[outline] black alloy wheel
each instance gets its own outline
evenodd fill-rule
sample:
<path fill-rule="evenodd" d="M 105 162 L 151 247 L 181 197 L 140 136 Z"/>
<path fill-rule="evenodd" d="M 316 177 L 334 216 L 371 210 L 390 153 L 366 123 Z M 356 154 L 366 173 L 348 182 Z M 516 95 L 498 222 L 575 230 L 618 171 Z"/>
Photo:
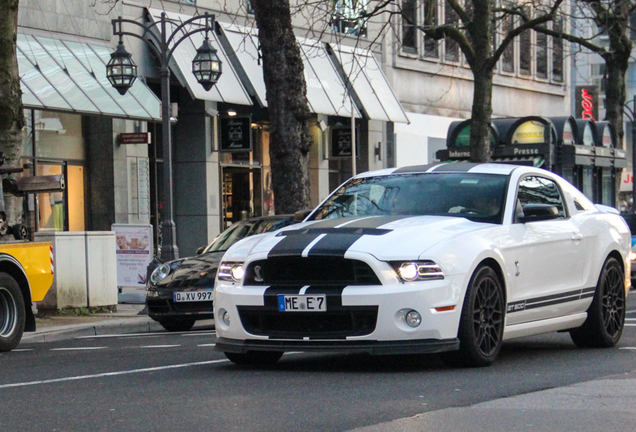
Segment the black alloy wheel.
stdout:
<path fill-rule="evenodd" d="M 458 336 L 460 343 L 460 351 L 448 352 L 441 354 L 442 361 L 450 366 L 475 367 L 488 366 L 493 363 L 499 353 L 502 343 L 504 324 L 504 298 L 502 285 L 496 272 L 490 266 L 482 265 L 476 270 L 471 279 L 464 301 L 460 321 Z"/>
<path fill-rule="evenodd" d="M 617 259 L 610 257 L 605 262 L 599 278 L 593 300 L 588 310 L 588 317 L 582 326 L 569 332 L 573 341 L 577 346 L 586 348 L 588 347 L 607 348 L 615 346 L 618 342 L 623 332 L 626 312 L 626 296 L 624 280 L 624 271 Z"/>

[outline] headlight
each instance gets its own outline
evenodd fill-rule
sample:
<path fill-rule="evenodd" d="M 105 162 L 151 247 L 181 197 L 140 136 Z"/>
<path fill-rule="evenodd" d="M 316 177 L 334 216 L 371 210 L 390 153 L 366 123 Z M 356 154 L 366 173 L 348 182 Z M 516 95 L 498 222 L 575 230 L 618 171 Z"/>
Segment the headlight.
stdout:
<path fill-rule="evenodd" d="M 430 260 L 426 260 L 424 261 L 391 262 L 391 264 L 399 279 L 403 282 L 409 282 L 427 280 L 431 280 L 444 279 L 444 275 L 440 267 L 434 262 Z"/>
<path fill-rule="evenodd" d="M 166 278 L 171 272 L 175 270 L 180 266 L 183 261 L 174 261 L 169 263 L 165 263 L 156 268 L 153 272 L 150 277 L 150 281 L 152 285 L 156 285 L 162 280 Z"/>
<path fill-rule="evenodd" d="M 219 265 L 218 276 L 219 280 L 234 282 L 241 282 L 245 274 L 243 263 L 233 262 L 223 262 Z"/>
<path fill-rule="evenodd" d="M 633 251 L 629 253 L 629 259 L 632 261 L 636 260 L 636 253 L 634 253 Z"/>

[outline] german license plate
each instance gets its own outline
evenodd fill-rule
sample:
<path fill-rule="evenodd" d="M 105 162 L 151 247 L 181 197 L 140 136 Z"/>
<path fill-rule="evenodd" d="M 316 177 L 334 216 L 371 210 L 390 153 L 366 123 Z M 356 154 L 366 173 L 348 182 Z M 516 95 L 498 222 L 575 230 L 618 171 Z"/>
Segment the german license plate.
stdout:
<path fill-rule="evenodd" d="M 207 301 L 212 301 L 213 297 L 213 291 L 194 291 L 190 292 L 173 292 L 173 301 L 176 302 Z"/>
<path fill-rule="evenodd" d="M 326 295 L 278 295 L 278 310 L 282 312 L 323 312 L 327 311 Z"/>

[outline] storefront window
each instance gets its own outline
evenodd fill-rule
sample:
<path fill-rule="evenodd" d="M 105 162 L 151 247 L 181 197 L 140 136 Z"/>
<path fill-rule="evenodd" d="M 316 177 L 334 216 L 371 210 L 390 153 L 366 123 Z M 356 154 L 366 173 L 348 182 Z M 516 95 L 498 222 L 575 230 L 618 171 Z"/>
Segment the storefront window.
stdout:
<path fill-rule="evenodd" d="M 37 194 L 39 213 L 39 227 L 40 231 L 65 231 L 65 221 L 64 196 L 63 192 L 52 192 L 50 193 L 41 193 Z M 38 164 L 36 174 L 42 176 L 47 175 L 63 175 L 63 166 L 60 164 Z"/>
<path fill-rule="evenodd" d="M 22 141 L 21 156 L 26 157 L 33 156 L 33 139 L 32 116 L 32 110 L 25 109 L 24 112 L 25 121 L 25 125 L 22 130 Z"/>
<path fill-rule="evenodd" d="M 35 156 L 41 158 L 69 159 L 76 160 L 84 160 L 85 156 L 84 147 L 84 140 L 82 134 L 82 120 L 80 115 L 62 113 L 45 111 L 33 111 L 34 115 L 35 143 Z"/>

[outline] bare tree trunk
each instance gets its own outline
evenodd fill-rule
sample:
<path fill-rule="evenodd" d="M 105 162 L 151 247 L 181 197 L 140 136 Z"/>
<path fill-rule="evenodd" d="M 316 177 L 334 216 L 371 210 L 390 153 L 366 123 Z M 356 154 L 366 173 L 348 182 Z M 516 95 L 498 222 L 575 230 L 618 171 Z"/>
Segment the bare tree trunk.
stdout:
<path fill-rule="evenodd" d="M 629 23 L 630 12 L 633 7 L 632 2 L 627 0 L 619 0 L 614 5 L 613 14 L 607 16 L 607 28 L 610 44 L 609 48 L 603 55 L 606 66 L 606 115 L 605 119 L 613 125 L 617 133 L 618 142 L 622 144 L 624 135 L 623 120 L 623 110 L 626 100 L 626 86 L 625 79 L 633 46 L 628 33 L 630 32 Z"/>
<path fill-rule="evenodd" d="M 494 65 L 492 57 L 493 53 L 492 42 L 493 35 L 491 27 L 492 15 L 492 5 L 491 0 L 472 1 L 473 7 L 473 18 L 468 30 L 475 55 L 468 59 L 474 81 L 474 91 L 471 115 L 472 120 L 470 133 L 471 147 L 470 162 L 490 162 L 490 126 L 492 110 L 493 69 Z"/>
<path fill-rule="evenodd" d="M 18 167 L 20 163 L 21 149 L 21 131 L 24 125 L 24 118 L 23 114 L 16 51 L 16 44 L 19 0 L 0 0 L 0 150 L 3 151 L 6 159 L 4 167 Z M 7 221 L 9 226 L 20 223 L 22 219 L 22 198 L 5 196 L 5 208 L 7 215 Z"/>
<path fill-rule="evenodd" d="M 312 138 L 309 132 L 310 111 L 308 105 L 302 58 L 292 27 L 289 0 L 252 0 L 259 33 L 259 38 L 263 60 L 263 69 L 270 126 L 270 140 L 269 149 L 271 162 L 275 209 L 277 214 L 291 213 L 310 207 L 309 190 L 309 153 L 312 143 Z"/>
<path fill-rule="evenodd" d="M 488 70 L 477 70 L 473 71 L 474 77 L 474 92 L 471 118 L 472 118 L 470 131 L 471 149 L 471 154 L 470 158 L 471 162 L 486 162 L 490 161 L 490 125 L 492 113 L 492 98 L 493 76 L 492 69 Z"/>

